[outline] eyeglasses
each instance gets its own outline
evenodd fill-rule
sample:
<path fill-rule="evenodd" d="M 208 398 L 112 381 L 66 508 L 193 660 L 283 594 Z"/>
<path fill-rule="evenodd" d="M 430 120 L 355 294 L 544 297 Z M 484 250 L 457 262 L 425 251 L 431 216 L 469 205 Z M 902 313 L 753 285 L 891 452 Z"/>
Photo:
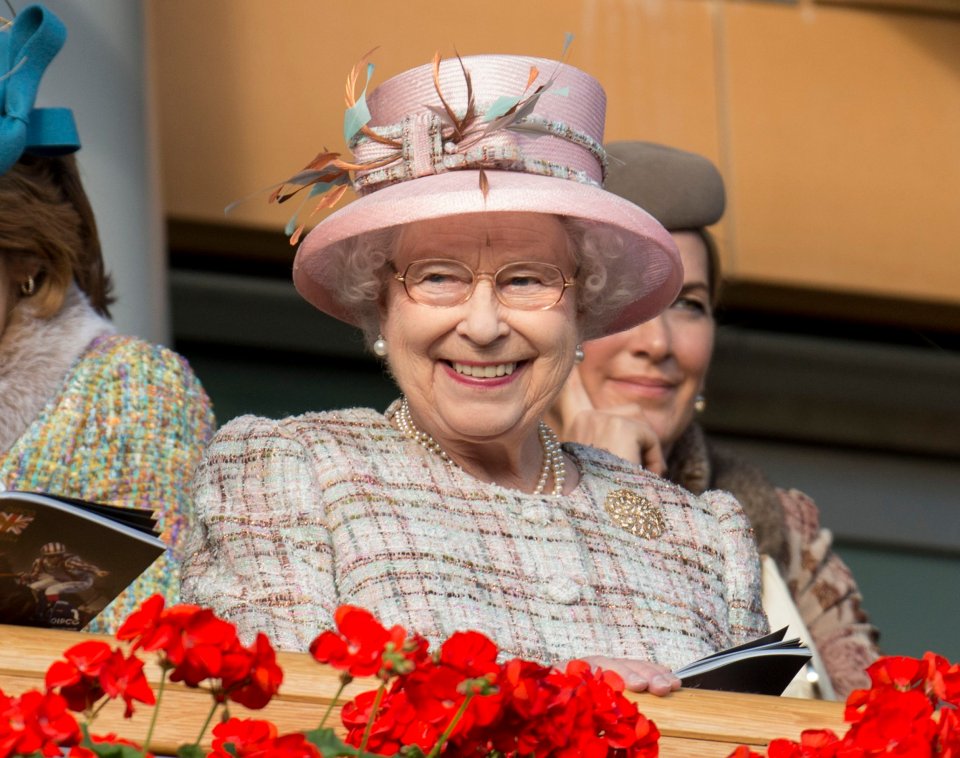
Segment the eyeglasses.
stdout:
<path fill-rule="evenodd" d="M 491 273 L 475 271 L 462 262 L 448 259 L 425 259 L 411 262 L 402 273 L 395 273 L 395 279 L 402 283 L 407 294 L 416 303 L 437 307 L 450 307 L 464 303 L 471 297 L 480 278 L 490 278 L 497 300 L 506 307 L 523 310 L 539 310 L 551 308 L 560 301 L 566 289 L 575 285 L 575 280 L 567 280 L 559 267 L 545 262 L 533 261 L 510 262 Z"/>

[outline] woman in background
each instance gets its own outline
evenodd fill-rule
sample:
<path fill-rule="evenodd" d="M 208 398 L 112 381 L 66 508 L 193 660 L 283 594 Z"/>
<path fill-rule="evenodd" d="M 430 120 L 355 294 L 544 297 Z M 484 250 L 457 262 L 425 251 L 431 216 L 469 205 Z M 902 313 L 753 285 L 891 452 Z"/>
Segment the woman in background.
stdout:
<path fill-rule="evenodd" d="M 702 156 L 647 142 L 620 142 L 606 146 L 612 160 L 605 188 L 649 210 L 674 236 L 684 267 L 684 284 L 673 305 L 657 317 L 632 329 L 584 344 L 585 359 L 571 375 L 549 419 L 561 438 L 607 449 L 697 493 L 715 489 L 728 490 L 738 498 L 753 526 L 760 552 L 764 556 L 763 599 L 773 629 L 789 624 L 817 652 L 821 695 L 844 697 L 853 689 L 870 685 L 864 670 L 878 655 L 877 634 L 860 607 L 861 595 L 848 568 L 832 550 L 830 532 L 820 528 L 817 507 L 803 492 L 774 487 L 758 469 L 710 442 L 694 419 L 704 404 L 703 392 L 714 344 L 716 326 L 713 313 L 720 281 L 720 267 L 715 245 L 705 227 L 721 219 L 725 202 L 723 182 L 715 167 Z M 796 689 L 791 694 L 813 694 Z"/>
<path fill-rule="evenodd" d="M 105 271 L 95 221 L 71 153 L 79 146 L 70 110 L 32 108 L 42 72 L 62 46 L 66 32 L 60 20 L 42 6 L 29 6 L 0 37 L 0 222 L 0 485 L 6 489 L 39 492 L 123 506 L 154 509 L 168 551 L 94 620 L 89 629 L 110 632 L 142 599 L 159 590 L 171 601 L 178 598 L 182 538 L 192 515 L 187 485 L 215 426 L 209 400 L 185 360 L 165 348 L 117 334 L 109 319 L 110 281 Z"/>

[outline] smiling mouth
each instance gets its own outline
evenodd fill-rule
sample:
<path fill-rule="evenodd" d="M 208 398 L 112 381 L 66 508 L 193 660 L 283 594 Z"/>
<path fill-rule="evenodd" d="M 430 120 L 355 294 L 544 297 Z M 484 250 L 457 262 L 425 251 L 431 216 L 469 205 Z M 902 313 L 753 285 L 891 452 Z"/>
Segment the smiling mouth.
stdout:
<path fill-rule="evenodd" d="M 458 374 L 474 378 L 494 378 L 501 377 L 512 374 L 520 364 L 516 362 L 498 364 L 476 365 L 451 362 L 451 366 Z"/>

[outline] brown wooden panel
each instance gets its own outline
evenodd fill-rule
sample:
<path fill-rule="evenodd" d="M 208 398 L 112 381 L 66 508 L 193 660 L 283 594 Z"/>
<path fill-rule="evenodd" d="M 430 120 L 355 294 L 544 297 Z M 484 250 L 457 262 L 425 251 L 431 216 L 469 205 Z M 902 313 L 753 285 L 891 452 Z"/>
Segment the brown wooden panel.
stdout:
<path fill-rule="evenodd" d="M 475 13 L 465 14 L 459 6 L 422 0 L 378 5 L 375 12 L 359 14 L 351 3 L 318 3 L 314 0 L 288 0 L 277 6 L 257 0 L 166 0 L 148 5 L 156 75 L 164 200 L 168 215 L 222 222 L 224 206 L 297 171 L 323 147 L 343 151 L 343 88 L 348 71 L 361 56 L 376 45 L 373 87 L 402 70 L 429 62 L 437 50 L 444 54 L 510 53 L 558 58 L 567 31 L 576 35 L 567 60 L 597 77 L 608 92 L 608 139 L 657 138 L 717 157 L 716 103 L 711 2 L 691 0 L 680 3 L 592 2 L 585 0 L 555 0 L 546 14 L 539 3 L 491 0 Z M 289 211 L 265 206 L 266 193 L 237 208 L 231 216 L 239 222 L 282 228 Z"/>
<path fill-rule="evenodd" d="M 731 198 L 730 222 L 735 228 L 729 269 L 738 277 L 781 284 L 955 303 L 960 302 L 960 266 L 956 240 L 960 238 L 960 144 L 955 137 L 960 131 L 960 20 L 808 4 L 724 3 L 724 55 L 729 75 L 730 163 L 726 166 Z"/>
<path fill-rule="evenodd" d="M 827 727 L 843 731 L 841 704 L 693 690 L 682 690 L 662 699 L 648 695 L 631 695 L 645 714 L 656 722 L 664 737 L 664 755 L 705 756 L 725 755 L 722 746 L 727 745 L 727 754 L 737 743 L 760 745 L 780 736 L 796 738 L 802 729 Z M 230 706 L 235 716 L 270 718 L 283 733 L 315 726 L 340 687 L 337 672 L 315 663 L 307 654 L 279 653 L 278 660 L 286 675 L 280 694 L 264 711 L 250 712 L 238 706 Z M 103 636 L 5 626 L 0 626 L 0 689 L 12 695 L 31 687 L 41 687 L 46 668 L 69 646 L 84 639 L 111 639 Z M 154 751 L 171 753 L 180 744 L 194 740 L 209 710 L 210 698 L 204 691 L 168 684 L 154 740 Z M 96 721 L 94 733 L 116 732 L 133 740 L 142 740 L 146 733 L 150 709 L 138 707 L 133 720 L 122 719 L 122 707 L 113 702 Z M 346 689 L 347 698 L 376 685 L 374 680 L 356 680 Z M 159 670 L 152 665 L 146 672 L 152 683 L 159 681 Z M 340 723 L 336 710 L 332 722 Z"/>
<path fill-rule="evenodd" d="M 960 14 L 960 0 L 815 0 L 820 3 L 855 6 L 867 9 L 878 9 L 909 12 L 940 14 Z"/>

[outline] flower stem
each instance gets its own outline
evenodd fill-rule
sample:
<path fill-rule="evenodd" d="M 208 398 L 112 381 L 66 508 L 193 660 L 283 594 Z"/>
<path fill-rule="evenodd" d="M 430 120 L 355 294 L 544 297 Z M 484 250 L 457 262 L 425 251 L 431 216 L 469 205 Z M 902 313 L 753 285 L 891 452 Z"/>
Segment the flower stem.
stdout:
<path fill-rule="evenodd" d="M 428 755 L 427 758 L 436 758 L 451 735 L 455 727 L 465 712 L 470 702 L 474 695 L 473 693 L 469 693 L 452 719 L 446 729 Z"/>
<path fill-rule="evenodd" d="M 154 706 L 148 731 L 144 743 L 142 753 L 143 758 L 148 755 L 150 744 L 158 716 L 160 704 L 163 695 L 167 674 L 167 668 L 163 666 L 159 683 L 156 701 Z"/>
<path fill-rule="evenodd" d="M 87 718 L 88 725 L 91 725 L 105 705 L 111 701 L 109 699 L 105 699 L 95 708 L 90 712 Z"/>
<path fill-rule="evenodd" d="M 339 700 L 347 684 L 345 682 L 341 682 L 337 692 L 328 707 L 322 718 L 318 728 L 323 728 L 333 709 Z"/>
<path fill-rule="evenodd" d="M 367 745 L 374 721 L 376 717 L 381 702 L 386 690 L 386 684 L 381 684 L 376 693 L 374 702 L 371 709 L 371 714 L 365 729 L 359 750 L 362 755 L 366 752 Z"/>
<path fill-rule="evenodd" d="M 215 714 L 217 709 L 220 705 L 216 698 L 214 698 L 214 702 L 200 731 L 196 740 L 193 744 L 195 747 L 199 747 L 201 741 Z"/>

